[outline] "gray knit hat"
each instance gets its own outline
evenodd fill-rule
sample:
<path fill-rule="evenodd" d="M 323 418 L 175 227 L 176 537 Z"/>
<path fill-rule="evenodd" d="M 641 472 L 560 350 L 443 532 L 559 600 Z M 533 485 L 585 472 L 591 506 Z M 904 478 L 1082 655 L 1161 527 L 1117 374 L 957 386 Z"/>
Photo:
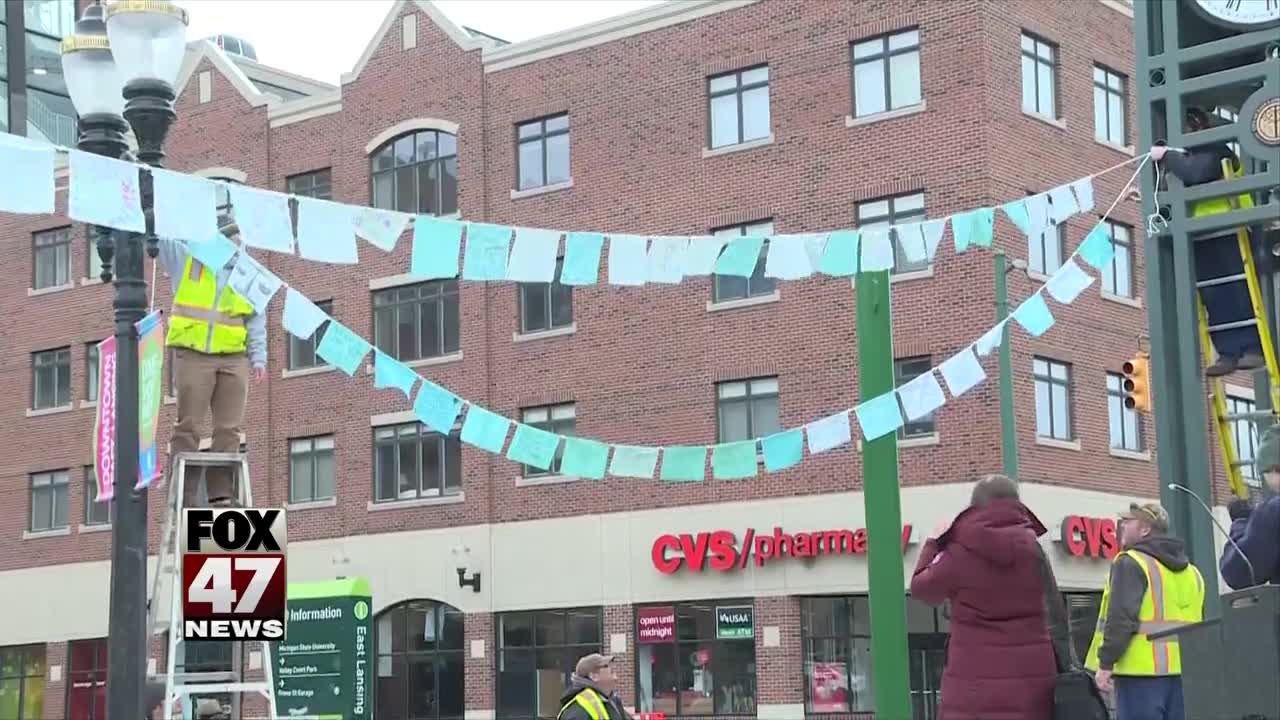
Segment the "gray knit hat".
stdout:
<path fill-rule="evenodd" d="M 1280 423 L 1274 423 L 1268 426 L 1259 440 L 1259 444 L 1255 456 L 1255 466 L 1258 476 L 1262 477 L 1267 470 L 1280 467 Z"/>

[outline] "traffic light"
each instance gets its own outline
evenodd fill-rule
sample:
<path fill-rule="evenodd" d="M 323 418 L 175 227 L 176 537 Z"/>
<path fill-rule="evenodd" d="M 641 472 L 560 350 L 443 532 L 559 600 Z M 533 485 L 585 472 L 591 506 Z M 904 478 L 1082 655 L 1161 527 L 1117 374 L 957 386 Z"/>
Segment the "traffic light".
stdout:
<path fill-rule="evenodd" d="M 1129 409 L 1147 413 L 1151 412 L 1150 375 L 1150 358 L 1148 353 L 1140 352 L 1122 365 L 1122 371 L 1125 377 L 1123 384 L 1123 389 L 1125 393 L 1124 406 Z"/>

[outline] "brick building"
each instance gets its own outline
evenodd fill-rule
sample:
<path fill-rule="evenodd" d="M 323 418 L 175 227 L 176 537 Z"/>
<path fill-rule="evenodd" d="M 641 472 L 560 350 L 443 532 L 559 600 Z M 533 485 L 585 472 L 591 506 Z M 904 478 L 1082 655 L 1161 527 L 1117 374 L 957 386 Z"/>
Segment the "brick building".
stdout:
<path fill-rule="evenodd" d="M 428 2 L 397 2 L 340 89 L 273 70 L 211 42 L 193 43 L 183 70 L 168 164 L 187 173 L 345 202 L 527 226 L 644 233 L 804 232 L 944 215 L 1045 190 L 1133 157 L 1132 11 L 1120 0 L 796 3 L 779 0 L 689 0 L 514 44 L 454 25 Z M 272 311 L 269 380 L 253 388 L 245 441 L 259 503 L 290 507 L 291 581 L 358 575 L 370 578 L 377 615 L 377 717 L 526 718 L 556 714 L 563 675 L 575 656 L 599 649 L 619 655 L 626 703 L 640 711 L 786 718 L 871 710 L 865 559 L 861 554 L 699 570 L 699 533 L 856 531 L 864 525 L 858 444 L 752 480 L 674 485 L 612 478 L 596 482 L 539 473 L 422 429 L 401 397 L 374 389 L 368 371 L 348 380 L 280 328 L 278 304 Z M 853 288 L 828 276 L 792 282 L 693 279 L 676 286 L 576 287 L 413 281 L 405 240 L 389 255 L 363 243 L 359 266 L 327 266 L 264 252 L 263 262 L 340 321 L 456 393 L 523 421 L 622 444 L 697 444 L 755 437 L 854 405 L 858 395 Z M 111 331 L 110 289 L 99 284 L 86 233 L 62 217 L 0 217 L 3 259 L 0 366 L 5 423 L 1 423 L 0 587 L 1 632 L 0 717 L 101 719 L 110 535 L 107 512 L 92 499 L 93 345 Z M 1132 499 L 1158 497 L 1151 421 L 1120 409 L 1117 371 L 1146 329 L 1139 207 L 1126 200 L 1113 215 L 1118 260 L 1039 340 L 1012 333 L 1017 432 L 1025 499 L 1050 529 L 1052 558 L 1083 629 L 1091 626 L 1107 565 L 1095 531 Z M 899 434 L 908 571 L 925 533 L 964 505 L 972 479 L 1001 469 L 996 365 L 988 359 L 989 382 Z M 986 331 L 994 317 L 991 255 L 942 251 L 932 265 L 900 267 L 893 286 L 894 352 L 900 382 L 936 364 Z M 1016 305 L 1080 243 L 1097 216 L 1077 216 L 1055 236 L 1028 241 L 1001 218 L 996 243 L 1021 264 L 1008 278 Z M 932 718 L 947 622 L 940 612 L 908 604 L 919 718 Z M 717 639 L 716 608 L 749 608 L 750 638 Z M 1128 174 L 1098 178 L 1099 209 L 1109 206 Z M 483 577 L 479 590 L 459 586 L 458 566 Z M 814 688 L 829 681 L 848 689 L 834 699 Z M 166 305 L 171 286 L 160 279 L 155 303 Z M 229 663 L 216 652 L 187 666 Z M 164 667 L 159 638 L 150 659 Z"/>

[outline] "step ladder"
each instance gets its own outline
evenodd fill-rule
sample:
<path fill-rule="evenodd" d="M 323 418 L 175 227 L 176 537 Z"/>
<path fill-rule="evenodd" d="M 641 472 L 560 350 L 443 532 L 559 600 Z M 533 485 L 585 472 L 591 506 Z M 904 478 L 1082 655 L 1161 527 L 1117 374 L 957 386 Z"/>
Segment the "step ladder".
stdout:
<path fill-rule="evenodd" d="M 153 579 L 148 606 L 147 637 L 154 637 L 159 626 L 159 600 L 163 577 L 168 579 L 170 590 L 165 682 L 166 686 L 162 717 L 166 720 L 174 719 L 173 706 L 176 699 L 184 700 L 183 714 L 189 720 L 199 720 L 190 706 L 192 695 L 231 694 L 231 719 L 239 720 L 241 694 L 258 693 L 266 699 L 270 718 L 278 718 L 274 690 L 274 678 L 269 642 L 260 642 L 262 681 L 244 681 L 244 652 L 240 643 L 234 643 L 231 672 L 192 672 L 178 672 L 178 659 L 181 654 L 186 665 L 185 643 L 183 639 L 181 563 L 182 547 L 181 527 L 182 515 L 179 511 L 182 506 L 188 468 L 199 468 L 198 506 L 206 504 L 205 481 L 210 468 L 222 468 L 232 473 L 236 494 L 242 507 L 254 507 L 247 456 L 242 453 L 189 452 L 178 454 L 174 459 L 168 490 L 166 508 L 156 573 Z"/>
<path fill-rule="evenodd" d="M 1200 341 L 1205 367 L 1212 365 L 1217 360 L 1211 337 L 1211 332 L 1256 326 L 1265 362 L 1269 383 L 1271 409 L 1259 412 L 1230 413 L 1223 378 L 1213 378 L 1211 385 L 1214 421 L 1228 481 L 1233 494 L 1241 498 L 1249 498 L 1249 489 L 1243 478 L 1242 468 L 1254 464 L 1252 459 L 1241 460 L 1235 445 L 1234 422 L 1248 422 L 1260 430 L 1278 419 L 1277 412 L 1280 408 L 1280 369 L 1255 263 L 1254 255 L 1247 228 L 1242 227 L 1234 230 L 1242 263 L 1242 273 L 1196 282 L 1197 289 L 1207 287 L 1245 282 L 1249 294 L 1253 315 L 1250 319 L 1209 326 L 1207 309 L 1198 291 L 1197 296 Z M 1240 176 L 1229 159 L 1224 159 L 1221 166 L 1224 180 Z M 1232 208 L 1252 207 L 1252 203 L 1246 194 L 1243 204 L 1238 196 L 1229 197 Z"/>

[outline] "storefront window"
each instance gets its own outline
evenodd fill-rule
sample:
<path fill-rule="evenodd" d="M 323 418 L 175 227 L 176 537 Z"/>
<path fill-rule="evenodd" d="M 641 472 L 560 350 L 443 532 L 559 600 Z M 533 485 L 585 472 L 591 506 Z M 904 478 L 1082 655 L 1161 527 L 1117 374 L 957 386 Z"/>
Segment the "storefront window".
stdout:
<path fill-rule="evenodd" d="M 663 713 L 668 716 L 716 715 L 756 715 L 756 675 L 754 610 L 752 600 L 727 600 L 637 607 L 637 711 Z"/>
<path fill-rule="evenodd" d="M 376 716 L 381 720 L 461 720 L 464 713 L 464 616 L 457 608 L 433 601 L 413 600 L 391 607 L 378 616 L 375 631 L 377 653 Z"/>
<path fill-rule="evenodd" d="M 1101 604 L 1101 594 L 1096 592 L 1087 592 L 1083 593 L 1064 593 L 1064 599 L 1068 609 L 1072 641 L 1078 658 L 1082 661 L 1086 657 L 1096 626 Z"/>
<path fill-rule="evenodd" d="M 43 716 L 43 704 L 46 666 L 45 649 L 43 645 L 0 647 L 0 718 L 7 720 L 41 720 Z"/>
<path fill-rule="evenodd" d="M 106 689 L 108 658 L 106 637 L 97 639 L 72 641 L 69 645 L 67 675 L 68 679 L 66 720 L 104 720 L 106 716 Z"/>
<path fill-rule="evenodd" d="M 502 718 L 556 718 L 561 710 L 560 698 L 580 657 L 602 651 L 602 608 L 596 607 L 505 613 L 497 616 L 498 669 L 497 686 L 497 715 Z"/>
<path fill-rule="evenodd" d="M 874 697 L 870 679 L 870 627 L 866 596 L 846 597 L 802 598 L 802 635 L 804 639 L 804 662 L 806 678 L 807 712 L 811 714 L 824 713 L 874 712 Z"/>

